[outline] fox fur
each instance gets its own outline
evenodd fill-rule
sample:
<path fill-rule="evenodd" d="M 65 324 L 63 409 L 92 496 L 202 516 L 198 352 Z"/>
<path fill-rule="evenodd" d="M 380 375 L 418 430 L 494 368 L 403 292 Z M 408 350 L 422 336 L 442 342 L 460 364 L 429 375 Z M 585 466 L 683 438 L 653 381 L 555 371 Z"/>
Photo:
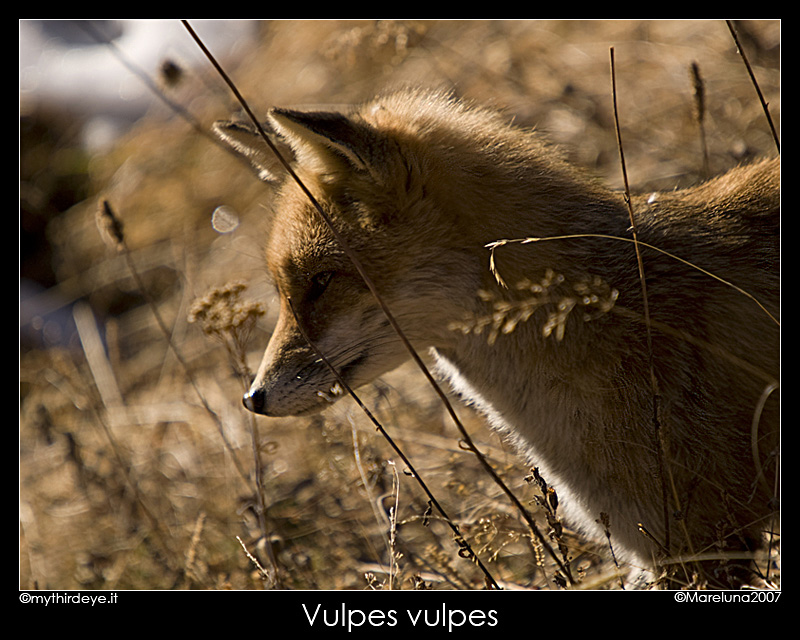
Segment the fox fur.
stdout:
<path fill-rule="evenodd" d="M 779 430 L 779 159 L 739 167 L 694 188 L 632 197 L 646 287 L 650 338 L 635 246 L 618 238 L 632 238 L 626 199 L 567 163 L 537 132 L 514 126 L 500 112 L 467 103 L 443 92 L 409 89 L 383 95 L 349 112 L 272 109 L 268 124 L 294 154 L 294 169 L 361 262 L 414 348 L 431 351 L 439 375 L 512 441 L 558 492 L 568 521 L 598 537 L 600 513 L 608 514 L 614 550 L 636 565 L 676 567 L 676 561 L 734 551 L 728 563 L 681 565 L 704 573 L 710 584 L 731 585 L 747 579 L 739 559 L 758 548 L 777 508 L 775 489 Z M 265 258 L 282 300 L 279 319 L 244 405 L 266 416 L 301 415 L 324 409 L 339 390 L 333 375 L 309 345 L 294 320 L 353 389 L 366 384 L 403 363 L 409 356 L 356 269 L 297 183 L 288 177 L 278 185 Z M 217 122 L 217 133 L 251 158 L 264 157 L 263 144 L 238 125 Z M 501 239 L 545 238 L 495 247 L 491 270 L 487 245 Z"/>

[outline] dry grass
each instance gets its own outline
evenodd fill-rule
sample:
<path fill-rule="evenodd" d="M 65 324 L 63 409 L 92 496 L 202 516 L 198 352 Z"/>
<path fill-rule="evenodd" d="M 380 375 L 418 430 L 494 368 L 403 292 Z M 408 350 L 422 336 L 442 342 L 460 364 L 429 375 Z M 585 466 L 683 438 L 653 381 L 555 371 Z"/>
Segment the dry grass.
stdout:
<path fill-rule="evenodd" d="M 258 238 L 269 217 L 268 193 L 239 162 L 159 105 L 106 155 L 84 159 L 72 207 L 62 204 L 63 191 L 50 187 L 55 167 L 40 153 L 47 138 L 27 133 L 60 124 L 41 112 L 24 123 L 22 151 L 23 227 L 47 217 L 45 254 L 23 253 L 23 276 L 51 259 L 53 274 L 44 292 L 23 304 L 23 319 L 45 308 L 44 322 L 23 324 L 20 372 L 20 584 L 21 588 L 174 589 L 482 589 L 484 577 L 464 555 L 385 442 L 351 400 L 343 400 L 321 416 L 299 419 L 255 419 L 240 406 L 244 377 L 258 361 L 276 316 L 275 300 L 263 274 Z M 385 87 L 408 82 L 453 86 L 464 95 L 504 106 L 522 124 L 535 125 L 565 147 L 572 160 L 619 188 L 622 184 L 614 133 L 608 61 L 609 46 L 615 46 L 618 97 L 629 179 L 634 190 L 680 186 L 725 169 L 754 156 L 775 154 L 770 131 L 724 22 L 518 22 L 344 22 L 264 23 L 257 46 L 228 69 L 242 92 L 261 113 L 269 106 L 352 102 Z M 554 567 L 496 486 L 462 448 L 439 403 L 414 369 L 408 366 L 360 394 L 413 463 L 498 583 L 509 588 L 556 588 Z M 479 420 L 460 407 L 459 413 L 498 473 L 541 520 L 542 531 L 559 530 L 546 489 Z M 742 24 L 740 32 L 777 125 L 780 120 L 779 23 Z M 567 530 L 560 533 L 580 588 L 620 588 L 610 553 Z M 206 125 L 231 113 L 232 103 L 207 89 L 221 84 L 210 69 L 185 74 L 169 93 Z M 108 248 L 96 226 L 96 211 L 106 199 L 122 221 L 126 252 Z M 704 137 L 694 116 L 695 62 L 704 86 Z M 212 225 L 212 213 L 224 204 L 232 230 L 220 234 Z M 72 304 L 79 299 L 90 304 L 92 323 L 78 306 L 80 338 L 73 334 Z M 60 339 L 53 338 L 50 321 L 61 323 Z M 207 307 L 191 307 L 206 295 Z M 226 285 L 246 280 L 247 289 Z"/>

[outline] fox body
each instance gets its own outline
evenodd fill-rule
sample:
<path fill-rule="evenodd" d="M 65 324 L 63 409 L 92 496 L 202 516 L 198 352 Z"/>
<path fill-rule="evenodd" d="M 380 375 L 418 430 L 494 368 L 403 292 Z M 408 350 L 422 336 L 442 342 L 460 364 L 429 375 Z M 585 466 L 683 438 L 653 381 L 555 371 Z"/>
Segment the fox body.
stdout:
<path fill-rule="evenodd" d="M 723 550 L 754 551 L 776 508 L 774 492 L 778 441 L 779 313 L 779 160 L 768 160 L 739 168 L 693 188 L 632 198 L 645 278 L 648 322 L 635 246 L 618 238 L 632 238 L 626 200 L 565 162 L 537 133 L 512 126 L 503 115 L 439 92 L 404 90 L 379 97 L 349 113 L 271 110 L 270 126 L 293 151 L 296 174 L 320 203 L 415 348 L 431 351 L 438 371 L 465 400 L 483 411 L 557 490 L 569 521 L 597 535 L 600 513 L 608 514 L 614 549 L 639 566 Z M 301 415 L 324 409 L 340 391 L 335 377 L 308 342 L 307 337 L 353 389 L 370 382 L 407 360 L 409 354 L 345 251 L 294 179 L 284 179 L 278 188 L 266 250 L 267 264 L 281 296 L 281 314 L 245 403 L 250 410 L 269 416 Z M 217 132 L 245 154 L 258 159 L 261 141 L 248 139 L 241 126 L 218 122 Z M 487 245 L 501 239 L 543 238 L 495 247 L 491 270 Z M 716 566 L 708 569 L 710 580 L 731 584 Z"/>

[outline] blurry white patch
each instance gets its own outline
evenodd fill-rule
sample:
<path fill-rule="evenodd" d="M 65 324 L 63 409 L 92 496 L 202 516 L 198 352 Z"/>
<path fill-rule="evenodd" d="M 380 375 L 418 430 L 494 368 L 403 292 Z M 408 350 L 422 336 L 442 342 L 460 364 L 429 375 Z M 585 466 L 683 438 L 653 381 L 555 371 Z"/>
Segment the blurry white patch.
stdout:
<path fill-rule="evenodd" d="M 229 233 L 235 230 L 239 224 L 239 218 L 235 210 L 230 207 L 223 205 L 215 209 L 212 215 L 212 227 L 219 233 Z"/>

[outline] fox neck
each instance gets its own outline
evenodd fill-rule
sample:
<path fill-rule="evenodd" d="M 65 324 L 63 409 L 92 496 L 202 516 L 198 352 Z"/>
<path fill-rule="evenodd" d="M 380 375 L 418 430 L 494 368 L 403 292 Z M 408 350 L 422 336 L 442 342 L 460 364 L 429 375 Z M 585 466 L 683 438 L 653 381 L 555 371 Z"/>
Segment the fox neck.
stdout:
<path fill-rule="evenodd" d="M 527 403 L 518 407 L 513 399 L 542 398 L 541 390 L 530 388 L 544 380 L 574 380 L 576 360 L 586 364 L 601 343 L 613 344 L 620 330 L 584 322 L 581 316 L 601 316 L 613 306 L 612 291 L 624 290 L 627 305 L 639 295 L 638 272 L 626 246 L 597 235 L 630 237 L 628 216 L 623 197 L 583 177 L 578 171 L 554 158 L 541 161 L 536 156 L 513 174 L 491 165 L 473 169 L 471 173 L 488 173 L 485 182 L 451 177 L 439 184 L 450 187 L 451 192 L 427 191 L 434 201 L 449 203 L 440 209 L 439 218 L 453 220 L 458 227 L 450 231 L 464 257 L 458 295 L 448 292 L 447 299 L 459 298 L 465 317 L 451 319 L 456 325 L 463 319 L 462 332 L 450 331 L 451 340 L 432 346 L 463 373 L 477 391 L 504 416 L 519 416 L 519 421 L 529 420 Z M 577 293 L 587 288 L 595 287 L 588 294 L 602 296 L 596 307 L 564 312 L 563 304 L 573 304 Z M 496 314 L 504 309 L 526 308 L 531 312 L 523 320 L 513 323 L 514 311 L 507 311 L 506 323 Z M 491 254 L 487 246 L 501 240 L 516 240 L 498 247 Z M 530 243 L 517 242 L 527 238 L 541 239 Z"/>
<path fill-rule="evenodd" d="M 589 233 L 630 237 L 630 222 L 622 195 L 609 190 L 560 159 L 531 154 L 520 160 L 520 167 L 483 157 L 475 161 L 482 163 L 461 172 L 448 168 L 447 179 L 426 185 L 424 191 L 430 199 L 438 204 L 439 218 L 453 223 L 452 237 L 459 238 L 463 248 L 474 253 L 480 262 L 480 278 L 493 282 L 498 275 L 511 286 L 536 276 L 536 271 L 549 268 L 561 273 L 574 266 L 599 265 L 606 269 L 618 262 L 612 258 L 620 249 L 607 241 L 589 237 Z M 520 240 L 528 238 L 553 238 L 580 234 L 576 240 L 545 241 L 523 246 L 508 244 L 493 254 L 498 273 L 490 274 L 488 244 L 503 240 Z M 602 254 L 610 254 L 612 261 L 603 261 Z"/>

